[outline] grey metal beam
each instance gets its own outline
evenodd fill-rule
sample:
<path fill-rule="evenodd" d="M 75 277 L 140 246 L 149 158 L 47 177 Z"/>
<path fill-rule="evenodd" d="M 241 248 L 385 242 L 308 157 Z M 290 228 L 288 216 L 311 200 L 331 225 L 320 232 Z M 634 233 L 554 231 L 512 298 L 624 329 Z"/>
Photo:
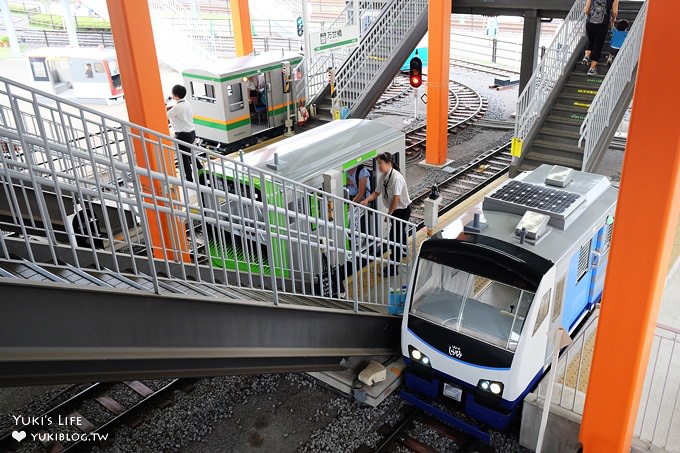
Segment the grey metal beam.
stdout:
<path fill-rule="evenodd" d="M 354 313 L 346 311 L 234 301 L 184 296 L 159 296 L 101 288 L 5 279 L 0 280 L 0 385 L 7 386 L 176 376 L 180 377 L 269 372 L 330 370 L 339 368 L 342 357 L 399 354 L 400 318 L 373 313 Z"/>
<path fill-rule="evenodd" d="M 522 16 L 526 10 L 536 10 L 538 13 L 538 17 L 553 18 L 561 18 L 565 17 L 567 12 L 572 8 L 575 0 L 454 0 L 452 6 L 452 12 L 455 14 L 470 14 L 491 15 L 495 16 L 502 15 L 507 15 Z M 618 9 L 635 8 L 639 9 L 640 1 L 621 1 Z"/>
<path fill-rule="evenodd" d="M 537 11 L 539 17 L 553 17 L 557 18 L 564 17 L 568 11 L 572 8 L 574 0 L 457 0 L 453 2 L 452 11 L 455 14 L 508 15 L 522 16 L 526 10 L 533 10 Z"/>
<path fill-rule="evenodd" d="M 527 10 L 524 15 L 521 62 L 520 69 L 520 79 L 519 92 L 521 93 L 533 74 L 538 60 L 538 52 L 540 44 L 541 21 L 536 10 Z"/>

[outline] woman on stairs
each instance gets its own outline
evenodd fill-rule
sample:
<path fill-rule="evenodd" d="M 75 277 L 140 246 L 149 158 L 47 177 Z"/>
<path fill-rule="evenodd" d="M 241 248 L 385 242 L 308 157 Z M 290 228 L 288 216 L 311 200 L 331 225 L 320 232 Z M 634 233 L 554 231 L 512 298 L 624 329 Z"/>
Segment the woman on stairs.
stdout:
<path fill-rule="evenodd" d="M 587 0 L 584 12 L 587 17 L 586 24 L 586 33 L 588 40 L 588 44 L 582 61 L 584 65 L 589 66 L 588 75 L 598 75 L 597 66 L 600 59 L 605 40 L 611 24 L 617 18 L 619 0 Z"/>

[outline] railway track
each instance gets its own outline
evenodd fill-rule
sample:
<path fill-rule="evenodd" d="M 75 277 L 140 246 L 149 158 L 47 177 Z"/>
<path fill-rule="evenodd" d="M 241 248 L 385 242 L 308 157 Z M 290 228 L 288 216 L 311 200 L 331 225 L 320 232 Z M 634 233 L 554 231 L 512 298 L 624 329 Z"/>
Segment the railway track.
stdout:
<path fill-rule="evenodd" d="M 448 134 L 454 134 L 463 129 L 479 118 L 483 117 L 486 112 L 488 106 L 488 102 L 480 93 L 468 86 L 456 81 L 449 81 L 449 97 Z M 417 162 L 423 158 L 426 145 L 426 124 L 422 124 L 406 133 L 406 154 L 407 162 Z"/>
<path fill-rule="evenodd" d="M 441 215 L 455 206 L 507 172 L 511 161 L 510 148 L 510 142 L 497 148 L 488 151 L 478 156 L 469 163 L 455 169 L 447 176 L 436 184 L 443 199 L 438 210 Z M 411 210 L 412 208 L 411 221 L 422 227 L 424 222 L 424 202 L 430 193 L 429 187 L 412 197 Z"/>
<path fill-rule="evenodd" d="M 520 72 L 508 69 L 500 68 L 496 66 L 470 62 L 468 61 L 457 59 L 452 58 L 450 61 L 451 65 L 467 69 L 490 74 L 499 77 L 515 79 L 519 79 L 519 73 Z"/>
<path fill-rule="evenodd" d="M 457 447 L 456 451 L 464 452 L 495 453 L 494 449 L 471 436 L 456 429 L 413 407 L 407 407 L 402 410 L 401 418 L 392 424 L 386 423 L 377 428 L 377 433 L 382 437 L 376 447 L 364 445 L 357 449 L 354 453 L 385 453 L 405 450 L 416 453 L 438 453 L 442 451 L 440 445 L 434 445 L 432 439 L 440 438 L 440 442 L 445 443 L 452 449 Z"/>
<path fill-rule="evenodd" d="M 191 381 L 180 379 L 155 381 L 159 384 L 153 388 L 140 381 L 129 381 L 114 383 L 95 383 L 81 387 L 77 393 L 40 414 L 30 417 L 22 417 L 12 431 L 0 435 L 0 453 L 17 451 L 21 446 L 20 441 L 38 442 L 46 452 L 53 453 L 88 451 L 96 444 L 106 445 L 115 429 L 123 424 L 135 427 L 142 423 L 141 414 L 155 407 L 164 408 L 172 404 L 172 391 L 179 389 L 189 392 L 192 388 Z"/>
<path fill-rule="evenodd" d="M 403 74 L 398 74 L 390 85 L 375 103 L 374 110 L 378 110 L 386 105 L 388 105 L 402 99 L 412 92 L 413 90 L 409 83 L 409 77 Z"/>

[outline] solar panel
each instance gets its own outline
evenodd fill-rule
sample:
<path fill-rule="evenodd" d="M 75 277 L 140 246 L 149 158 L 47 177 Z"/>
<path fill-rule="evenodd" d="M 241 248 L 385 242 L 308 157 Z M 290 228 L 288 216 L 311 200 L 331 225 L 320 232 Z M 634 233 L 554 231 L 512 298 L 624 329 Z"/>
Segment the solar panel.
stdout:
<path fill-rule="evenodd" d="M 485 199 L 484 209 L 488 209 L 522 215 L 528 210 L 548 215 L 551 219 L 550 225 L 565 229 L 567 217 L 576 210 L 585 200 L 583 196 L 569 191 L 515 180 L 511 180 Z"/>
<path fill-rule="evenodd" d="M 561 214 L 566 212 L 581 196 L 577 194 L 558 189 L 539 186 L 519 181 L 512 180 L 489 197 L 530 208 L 534 208 L 547 212 Z"/>

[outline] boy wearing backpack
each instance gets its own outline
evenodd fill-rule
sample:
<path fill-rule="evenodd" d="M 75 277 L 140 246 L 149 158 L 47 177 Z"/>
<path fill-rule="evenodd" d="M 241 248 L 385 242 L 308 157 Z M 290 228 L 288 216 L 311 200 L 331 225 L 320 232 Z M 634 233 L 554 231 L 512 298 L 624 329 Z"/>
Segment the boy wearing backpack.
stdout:
<path fill-rule="evenodd" d="M 589 66 L 588 75 L 598 75 L 597 67 L 605 40 L 611 23 L 615 21 L 618 14 L 618 6 L 619 0 L 587 0 L 584 12 L 587 16 L 586 23 L 586 32 L 588 39 L 588 44 L 582 61 L 584 65 Z"/>

